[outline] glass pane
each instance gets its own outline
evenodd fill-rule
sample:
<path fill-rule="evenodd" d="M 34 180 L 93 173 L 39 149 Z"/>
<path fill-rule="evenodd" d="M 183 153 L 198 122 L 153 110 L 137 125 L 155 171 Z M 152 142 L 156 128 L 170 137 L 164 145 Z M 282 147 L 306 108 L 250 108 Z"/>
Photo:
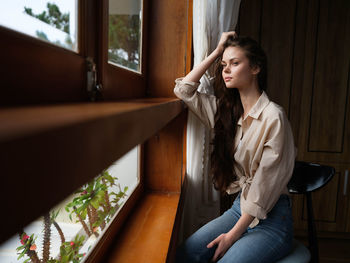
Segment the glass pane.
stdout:
<path fill-rule="evenodd" d="M 0 17 L 0 25 L 26 34 L 54 44 L 77 52 L 77 5 L 77 0 L 59 0 L 54 1 L 32 0 L 13 0 L 9 1 L 1 0 Z"/>
<path fill-rule="evenodd" d="M 33 262 L 48 262 L 52 263 L 75 262 L 83 262 L 109 226 L 120 209 L 139 183 L 139 147 L 136 147 L 117 161 L 93 180 L 87 184 L 83 186 L 61 203 L 55 207 L 47 214 L 33 222 L 12 238 L 0 245 L 0 263 L 20 262 L 24 262 L 29 259 Z"/>
<path fill-rule="evenodd" d="M 108 56 L 109 62 L 139 72 L 141 67 L 141 49 L 142 15 L 142 0 L 109 0 L 109 37 Z"/>

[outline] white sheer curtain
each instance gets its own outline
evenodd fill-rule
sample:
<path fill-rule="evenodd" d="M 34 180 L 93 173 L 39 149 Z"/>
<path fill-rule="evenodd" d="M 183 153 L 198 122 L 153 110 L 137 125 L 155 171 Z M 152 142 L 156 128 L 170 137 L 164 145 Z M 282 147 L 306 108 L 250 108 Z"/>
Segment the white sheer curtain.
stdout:
<path fill-rule="evenodd" d="M 219 201 L 219 193 L 213 189 L 212 183 L 209 176 L 210 164 L 210 143 L 212 136 L 212 132 L 201 123 L 195 115 L 189 112 L 187 127 L 187 173 L 188 185 L 185 205 L 183 217 L 183 223 L 180 235 L 180 240 L 186 238 L 201 226 L 219 215 L 220 210 Z M 194 59 L 194 66 L 198 64 L 209 54 L 214 50 L 220 37 L 222 32 L 234 30 L 237 22 L 240 3 L 241 0 L 193 0 L 193 37 Z M 198 89 L 199 92 L 213 94 L 212 79 L 212 71 L 208 70 L 204 76 L 200 80 L 201 84 Z"/>

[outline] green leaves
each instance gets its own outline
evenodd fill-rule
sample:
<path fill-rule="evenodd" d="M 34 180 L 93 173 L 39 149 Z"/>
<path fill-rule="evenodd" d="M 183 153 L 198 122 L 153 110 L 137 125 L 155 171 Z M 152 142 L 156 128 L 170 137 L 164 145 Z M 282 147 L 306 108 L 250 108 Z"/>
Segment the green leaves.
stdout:
<path fill-rule="evenodd" d="M 79 253 L 80 248 L 84 245 L 85 236 L 77 235 L 76 235 L 74 239 L 72 241 L 66 242 L 63 243 L 60 248 L 60 261 L 57 261 L 61 263 L 76 262 L 80 262 L 80 261 L 84 255 L 84 254 Z"/>
<path fill-rule="evenodd" d="M 24 231 L 20 236 L 20 241 L 22 245 L 16 248 L 17 254 L 19 255 L 17 259 L 19 260 L 20 259 L 26 255 L 30 250 L 30 249 L 35 243 L 35 241 L 37 237 L 33 234 L 29 237 Z M 23 262 L 26 262 L 30 259 L 27 259 Z"/>
<path fill-rule="evenodd" d="M 90 236 L 93 232 L 97 237 L 99 229 L 103 230 L 106 225 L 113 217 L 118 210 L 122 200 L 127 196 L 126 193 L 128 187 L 121 188 L 120 184 L 117 184 L 117 177 L 112 176 L 106 169 L 96 178 L 76 191 L 73 200 L 63 208 L 69 213 L 70 218 L 72 222 L 72 215 L 76 214 L 79 220 L 88 236 Z M 59 259 L 50 258 L 47 262 L 50 263 L 63 263 L 67 262 L 79 263 L 84 256 L 85 255 L 78 252 L 83 245 L 85 240 L 85 236 L 77 235 L 72 241 L 66 242 L 64 238 L 62 240 Z M 37 258 L 35 242 L 36 238 L 33 233 L 30 237 L 24 231 L 20 236 L 21 246 L 17 247 L 18 260 L 21 259 L 25 262 L 29 262 L 34 253 Z M 52 210 L 50 213 L 50 222 L 57 224 L 56 220 L 61 210 Z M 89 220 L 89 225 L 84 221 Z M 26 255 L 30 258 L 25 258 Z M 111 189 L 116 190 L 115 192 Z"/>
<path fill-rule="evenodd" d="M 32 10 L 32 8 L 24 7 L 24 12 L 27 14 L 55 27 L 69 34 L 69 13 L 66 13 L 62 14 L 59 8 L 56 4 L 47 3 L 47 11 L 43 11 L 42 13 L 38 14 L 34 14 Z"/>

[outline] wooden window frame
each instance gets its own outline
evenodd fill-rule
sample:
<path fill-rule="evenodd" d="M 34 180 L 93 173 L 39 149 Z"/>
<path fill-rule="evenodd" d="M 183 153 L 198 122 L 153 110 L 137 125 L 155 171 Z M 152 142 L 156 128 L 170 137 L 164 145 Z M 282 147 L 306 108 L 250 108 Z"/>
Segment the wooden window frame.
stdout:
<path fill-rule="evenodd" d="M 59 72 L 61 68 L 48 65 L 50 70 L 57 71 L 54 80 L 47 77 L 39 78 L 41 72 L 36 66 L 22 65 L 19 57 L 6 56 L 5 63 L 1 64 L 0 71 L 5 77 L 5 84 L 16 88 L 16 91 L 6 90 L 0 101 L 3 107 L 0 111 L 0 163 L 5 174 L 4 191 L 6 210 L 12 212 L 10 221 L 7 217 L 0 218 L 2 224 L 8 226 L 2 234 L 0 242 L 4 241 L 21 228 L 51 208 L 73 191 L 94 177 L 114 161 L 138 144 L 143 144 L 141 154 L 148 157 L 142 158 L 140 184 L 120 211 L 117 217 L 91 253 L 86 262 L 102 262 L 104 253 L 115 239 L 116 232 L 121 239 L 120 228 L 131 214 L 141 209 L 144 197 L 159 196 L 159 200 L 175 194 L 173 221 L 168 222 L 172 229 L 174 221 L 179 222 L 180 192 L 185 169 L 185 149 L 184 124 L 186 120 L 183 103 L 173 97 L 172 91 L 174 79 L 188 72 L 191 61 L 191 34 L 188 30 L 192 24 L 191 12 L 186 13 L 186 6 L 192 7 L 192 0 L 173 0 L 169 2 L 157 1 L 145 5 L 143 36 L 148 34 L 147 28 L 153 28 L 143 46 L 142 75 L 132 72 L 129 76 L 125 69 L 102 63 L 103 59 L 98 50 L 108 41 L 95 42 L 90 39 L 101 39 L 106 27 L 102 18 L 106 11 L 106 0 L 101 5 L 98 0 L 88 1 L 79 0 L 79 3 L 85 3 L 80 10 L 80 32 L 79 39 L 85 39 L 79 47 L 79 54 L 74 53 L 7 29 L 0 27 L 0 36 L 5 36 L 5 41 L 0 42 L 0 50 L 6 50 L 13 44 L 18 45 L 24 55 L 33 46 L 32 59 L 47 53 L 43 60 L 50 64 L 57 60 L 62 60 L 62 52 L 76 59 L 79 70 L 86 72 L 85 56 L 95 58 L 100 71 L 98 77 L 103 86 L 106 102 L 90 103 L 85 90 L 86 75 L 69 72 L 65 75 Z M 137 89 L 123 92 L 118 83 L 106 84 L 107 73 L 116 74 L 131 81 L 138 77 Z M 167 50 L 167 58 L 172 56 L 172 69 L 164 76 L 159 74 L 159 69 L 164 69 L 167 63 L 158 51 L 166 42 L 177 43 L 182 50 L 175 46 Z M 169 36 L 165 30 L 161 30 L 172 24 L 169 14 L 174 14 L 173 6 L 184 18 L 188 17 L 188 21 L 179 20 L 176 25 L 182 24 L 181 30 Z M 58 180 L 55 190 L 55 195 L 41 198 L 40 206 L 34 203 L 26 203 L 23 193 L 34 192 L 33 200 L 38 200 L 41 191 L 48 193 L 53 179 Z M 169 160 L 158 169 L 155 164 L 163 159 L 162 152 L 176 148 L 176 163 Z M 168 236 L 170 240 L 161 254 L 167 256 L 168 248 L 175 246 L 173 238 L 177 234 L 175 229 Z M 58 90 L 63 86 L 54 81 L 65 76 L 67 83 L 63 90 Z M 35 72 L 27 75 L 25 79 L 17 78 L 15 72 Z M 55 92 L 50 93 L 44 90 L 50 84 Z M 49 174 L 37 171 L 48 171 L 50 167 L 57 167 Z M 71 161 L 78 157 L 80 161 L 77 166 Z M 86 28 L 96 28 L 95 33 L 88 32 Z M 72 182 L 67 186 L 64 178 L 69 178 Z M 125 80 L 123 85 L 127 89 L 130 84 Z M 123 147 L 110 147 L 122 143 Z M 159 19 L 166 20 L 165 26 Z M 55 54 L 51 59 L 49 51 Z M 154 98 L 146 98 L 150 93 Z M 125 127 L 132 132 L 126 133 Z M 162 17 L 156 17 L 161 11 Z M 156 156 L 152 154 L 158 148 Z M 24 209 L 12 209 L 19 206 Z M 10 63 L 10 67 L 3 66 Z"/>
<path fill-rule="evenodd" d="M 101 9 L 101 17 L 106 19 L 101 19 L 100 30 L 101 33 L 99 39 L 102 39 L 99 43 L 101 52 L 98 63 L 101 74 L 101 83 L 103 83 L 103 98 L 106 100 L 110 100 L 132 98 L 140 98 L 146 96 L 147 54 L 147 45 L 148 41 L 147 37 L 149 1 L 141 0 L 142 4 L 142 25 L 141 34 L 142 38 L 141 53 L 141 66 L 140 73 L 112 64 L 108 62 L 108 23 L 109 9 L 109 0 L 102 0 Z"/>

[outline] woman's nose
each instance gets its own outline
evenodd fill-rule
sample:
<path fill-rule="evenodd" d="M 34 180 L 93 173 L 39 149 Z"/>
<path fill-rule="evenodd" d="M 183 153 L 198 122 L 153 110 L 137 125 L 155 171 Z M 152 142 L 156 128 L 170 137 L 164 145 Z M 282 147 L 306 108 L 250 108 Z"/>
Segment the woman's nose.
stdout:
<path fill-rule="evenodd" d="M 226 73 L 228 73 L 230 71 L 228 65 L 224 66 L 223 72 L 224 71 Z"/>

